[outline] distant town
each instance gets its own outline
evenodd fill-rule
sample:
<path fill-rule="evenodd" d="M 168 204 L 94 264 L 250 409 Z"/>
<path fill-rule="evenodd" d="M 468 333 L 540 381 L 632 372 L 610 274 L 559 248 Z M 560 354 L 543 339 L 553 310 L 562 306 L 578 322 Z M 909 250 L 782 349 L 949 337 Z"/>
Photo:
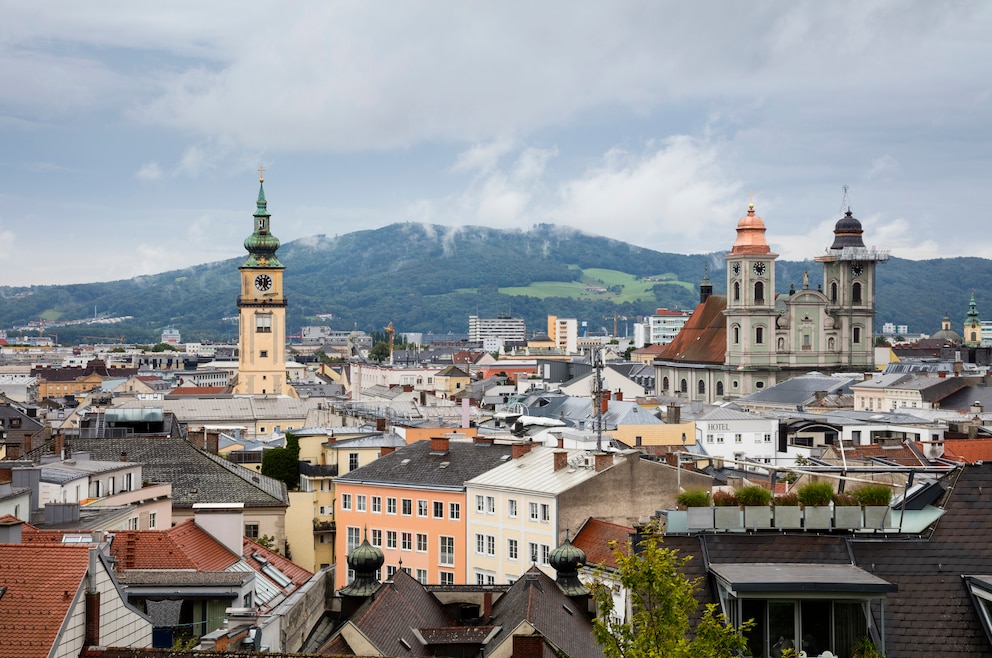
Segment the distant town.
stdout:
<path fill-rule="evenodd" d="M 726 294 L 715 294 L 708 276 L 700 283 L 696 307 L 596 321 L 548 315 L 546 326 L 530 327 L 513 315 L 469 316 L 460 332 L 429 336 L 389 325 L 376 332 L 334 330 L 326 324 L 287 330 L 284 280 L 293 276 L 293 262 L 282 263 L 261 178 L 243 263 L 229 274 L 240 282 L 236 343 L 183 342 L 182 327 L 169 327 L 154 346 L 107 338 L 61 346 L 59 326 L 120 323 L 128 316 L 33 323 L 7 331 L 0 341 L 0 589 L 0 654 L 124 656 L 123 648 L 221 655 L 232 651 L 311 655 L 604 656 L 595 625 L 633 623 L 640 595 L 624 584 L 625 555 L 638 553 L 649 536 L 693 559 L 683 566 L 699 606 L 713 605 L 754 656 L 845 656 L 945 654 L 916 632 L 925 619 L 969 656 L 992 652 L 992 515 L 992 467 L 992 321 L 982 321 L 975 298 L 938 328 L 876 323 L 875 276 L 889 252 L 864 246 L 866 229 L 848 208 L 813 258 L 824 283 L 775 294 L 776 265 L 758 209 L 749 205 L 724 241 Z"/>

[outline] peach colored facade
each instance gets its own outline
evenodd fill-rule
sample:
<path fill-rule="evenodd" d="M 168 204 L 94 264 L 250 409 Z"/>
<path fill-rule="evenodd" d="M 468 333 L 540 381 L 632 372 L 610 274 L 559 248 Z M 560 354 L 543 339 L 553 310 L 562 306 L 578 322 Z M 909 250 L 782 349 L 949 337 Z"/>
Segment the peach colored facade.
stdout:
<path fill-rule="evenodd" d="M 476 427 L 446 430 L 435 427 L 404 427 L 395 431 L 403 437 L 407 444 L 430 439 L 442 435 L 449 436 L 452 440 L 456 440 L 460 437 L 473 438 L 477 436 L 478 432 Z"/>
<path fill-rule="evenodd" d="M 381 577 L 385 580 L 397 569 L 401 567 L 423 583 L 466 584 L 465 495 L 463 490 L 417 488 L 364 484 L 337 481 L 335 506 L 336 530 L 335 553 L 338 557 L 334 588 L 339 589 L 349 582 L 349 571 L 345 560 L 350 544 L 357 546 L 367 535 L 369 542 L 382 549 L 385 560 Z"/>

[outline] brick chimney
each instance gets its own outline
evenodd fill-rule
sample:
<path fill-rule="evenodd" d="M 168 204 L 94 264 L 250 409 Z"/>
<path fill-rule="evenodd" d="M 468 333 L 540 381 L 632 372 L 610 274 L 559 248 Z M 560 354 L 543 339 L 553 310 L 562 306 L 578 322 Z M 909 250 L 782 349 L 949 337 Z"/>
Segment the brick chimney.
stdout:
<path fill-rule="evenodd" d="M 518 459 L 522 457 L 529 452 L 533 448 L 533 443 L 529 442 L 525 443 L 516 443 L 511 446 L 511 457 L 514 459 Z"/>
<path fill-rule="evenodd" d="M 487 622 L 492 617 L 493 609 L 493 592 L 490 590 L 486 590 L 483 595 L 483 609 L 482 616 L 483 622 Z"/>
<path fill-rule="evenodd" d="M 556 451 L 553 453 L 554 461 L 554 471 L 556 472 L 564 469 L 567 467 L 568 453 L 565 451 Z"/>
<path fill-rule="evenodd" d="M 382 457 L 395 452 L 395 447 L 389 446 L 384 446 L 380 448 L 380 457 Z"/>
<path fill-rule="evenodd" d="M 473 443 L 479 445 L 493 445 L 494 439 L 490 437 L 476 436 L 473 439 Z"/>
<path fill-rule="evenodd" d="M 600 411 L 603 413 L 607 413 L 609 406 L 609 402 L 612 396 L 611 392 L 607 390 L 601 392 L 600 405 Z"/>
<path fill-rule="evenodd" d="M 600 472 L 613 465 L 613 458 L 611 453 L 595 453 L 595 471 Z"/>
<path fill-rule="evenodd" d="M 564 439 L 562 436 L 558 436 L 557 439 L 557 448 L 562 449 L 564 448 Z"/>
<path fill-rule="evenodd" d="M 383 418 L 377 418 L 375 425 L 376 431 L 380 432 L 384 432 L 386 429 L 386 420 Z"/>
<path fill-rule="evenodd" d="M 623 393 L 621 390 L 617 390 L 614 395 L 614 399 L 617 401 L 623 401 Z"/>
<path fill-rule="evenodd" d="M 445 454 L 449 451 L 449 439 L 446 437 L 432 437 L 430 440 L 431 445 L 430 449 L 430 453 Z"/>
<path fill-rule="evenodd" d="M 530 635 L 514 635 L 512 641 L 512 658 L 543 658 L 544 652 L 544 639 L 542 635 L 538 634 Z"/>

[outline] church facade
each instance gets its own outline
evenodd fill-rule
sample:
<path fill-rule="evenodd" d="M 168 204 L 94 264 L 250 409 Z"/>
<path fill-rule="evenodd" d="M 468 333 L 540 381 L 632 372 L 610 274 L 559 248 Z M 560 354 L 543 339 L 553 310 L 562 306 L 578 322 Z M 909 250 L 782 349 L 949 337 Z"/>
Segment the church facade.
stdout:
<path fill-rule="evenodd" d="M 874 334 L 876 266 L 887 259 L 887 253 L 864 247 L 862 225 L 849 210 L 835 225 L 833 243 L 814 261 L 823 265 L 823 282 L 811 289 L 808 272 L 804 272 L 800 289 L 793 283 L 788 293 L 776 294 L 776 258 L 765 239 L 765 224 L 752 205 L 738 223 L 736 241 L 726 255 L 727 295 L 713 295 L 707 281 L 701 288 L 701 301 L 678 336 L 654 360 L 659 395 L 714 402 L 738 398 L 806 372 L 868 371 L 874 367 L 872 338 Z"/>
<path fill-rule="evenodd" d="M 239 311 L 239 369 L 234 391 L 235 395 L 287 395 L 295 397 L 295 391 L 286 381 L 286 299 L 283 292 L 283 274 L 285 268 L 275 254 L 281 243 L 270 231 L 270 217 L 264 192 L 264 179 L 260 176 L 260 185 L 253 221 L 253 232 L 243 243 L 249 255 L 239 268 L 241 285 L 237 303 Z"/>

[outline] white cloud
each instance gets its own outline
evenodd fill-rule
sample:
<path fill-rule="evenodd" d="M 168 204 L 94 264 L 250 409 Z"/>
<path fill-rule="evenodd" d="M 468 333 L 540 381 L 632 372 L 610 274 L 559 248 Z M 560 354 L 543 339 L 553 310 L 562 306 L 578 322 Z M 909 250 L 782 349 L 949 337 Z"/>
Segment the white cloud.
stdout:
<path fill-rule="evenodd" d="M 160 180 L 163 176 L 163 172 L 160 166 L 157 162 L 150 162 L 141 166 L 135 175 L 138 179 L 150 181 Z"/>

